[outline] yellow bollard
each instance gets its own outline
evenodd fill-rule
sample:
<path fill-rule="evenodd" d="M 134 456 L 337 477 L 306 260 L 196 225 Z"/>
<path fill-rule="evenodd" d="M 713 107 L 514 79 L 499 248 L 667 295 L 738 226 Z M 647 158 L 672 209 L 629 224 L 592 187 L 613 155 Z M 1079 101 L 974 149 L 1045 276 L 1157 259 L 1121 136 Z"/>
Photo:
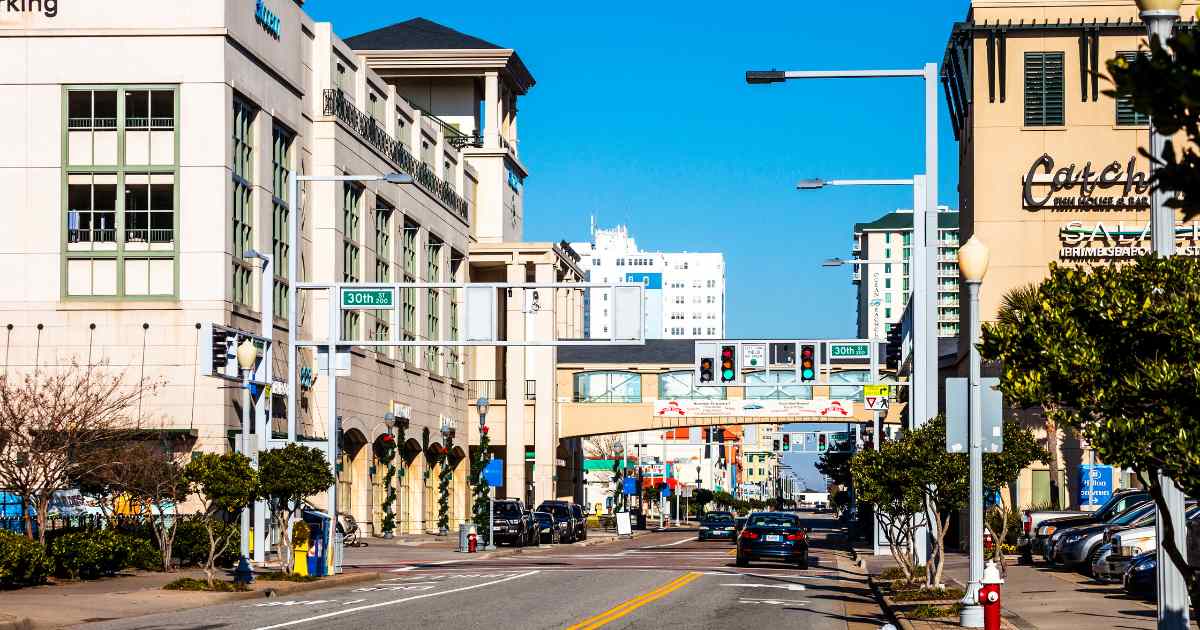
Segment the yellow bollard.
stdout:
<path fill-rule="evenodd" d="M 307 556 L 308 548 L 308 542 L 306 537 L 301 543 L 293 544 L 293 574 L 301 576 L 308 576 L 308 560 Z"/>

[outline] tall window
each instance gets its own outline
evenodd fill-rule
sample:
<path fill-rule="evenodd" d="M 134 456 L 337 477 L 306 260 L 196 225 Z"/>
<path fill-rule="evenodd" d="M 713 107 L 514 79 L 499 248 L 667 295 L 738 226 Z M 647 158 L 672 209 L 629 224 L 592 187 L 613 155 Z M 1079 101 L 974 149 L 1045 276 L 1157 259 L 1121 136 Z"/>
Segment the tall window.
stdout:
<path fill-rule="evenodd" d="M 440 301 L 441 289 L 432 288 L 427 290 L 426 338 L 430 340 L 441 339 L 440 318 Z M 442 242 L 431 235 L 428 239 L 426 251 L 426 282 L 438 282 L 442 280 L 441 276 L 442 264 L 441 260 L 442 248 Z M 426 364 L 431 374 L 440 374 L 440 355 L 438 347 L 430 346 L 427 350 Z"/>
<path fill-rule="evenodd" d="M 419 228 L 417 224 L 406 221 L 404 225 L 402 240 L 402 247 L 403 283 L 416 283 L 417 247 Z M 417 294 L 415 288 L 407 287 L 402 290 L 401 318 L 402 336 L 404 340 L 412 341 L 416 340 L 416 330 Z M 410 365 L 415 363 L 415 347 L 403 347 L 402 352 L 403 360 Z"/>
<path fill-rule="evenodd" d="M 574 376 L 574 402 L 601 403 L 641 403 L 641 375 L 633 372 L 609 371 L 580 372 Z"/>
<path fill-rule="evenodd" d="M 392 282 L 391 262 L 392 254 L 391 236 L 392 232 L 392 217 L 394 213 L 394 208 L 384 200 L 377 198 L 374 219 L 375 251 L 375 281 L 380 282 Z M 375 323 L 374 338 L 381 341 L 390 339 L 390 311 L 380 310 L 374 312 Z"/>
<path fill-rule="evenodd" d="M 1024 97 L 1024 125 L 1029 126 L 1064 126 L 1064 52 L 1030 52 L 1024 54 L 1024 72 L 1025 76 Z"/>
<path fill-rule="evenodd" d="M 288 183 L 292 168 L 292 147 L 294 136 L 290 131 L 275 124 L 272 134 L 272 205 L 273 309 L 275 318 L 286 318 L 288 313 L 288 272 L 290 252 L 290 236 L 288 231 L 289 209 L 289 194 Z"/>
<path fill-rule="evenodd" d="M 1125 97 L 1118 97 L 1115 99 L 1116 107 L 1116 124 L 1120 126 L 1144 126 L 1149 124 L 1149 115 L 1134 110 L 1132 99 Z M 1133 63 L 1140 57 L 1145 58 L 1145 53 L 1131 52 L 1118 52 L 1118 55 L 1124 59 L 1127 63 Z"/>
<path fill-rule="evenodd" d="M 66 273 L 62 292 L 69 297 L 170 297 L 176 293 L 176 190 L 178 173 L 176 151 L 176 90 L 170 86 L 151 87 L 67 88 L 63 96 L 67 103 L 65 126 L 64 210 L 65 216 L 64 244 Z"/>
<path fill-rule="evenodd" d="M 659 398 L 663 400 L 694 399 L 725 399 L 726 388 L 720 387 L 695 387 L 694 382 L 694 372 L 690 370 L 681 370 L 663 373 L 659 375 Z"/>
<path fill-rule="evenodd" d="M 454 340 L 460 339 L 459 315 L 459 300 L 461 293 L 456 291 L 452 295 L 449 306 L 449 339 Z M 461 350 L 459 346 L 449 346 L 449 364 L 447 372 L 450 377 L 458 381 L 462 381 Z M 460 269 L 465 260 L 464 255 L 454 250 L 450 250 L 450 280 L 455 281 L 460 277 Z"/>
<path fill-rule="evenodd" d="M 256 113 L 249 105 L 238 99 L 233 100 L 232 163 L 232 262 L 231 276 L 232 297 L 235 304 L 253 305 L 252 262 L 244 257 L 244 252 L 254 248 L 253 235 L 253 201 L 252 197 L 253 153 L 253 126 Z"/>
<path fill-rule="evenodd" d="M 347 181 L 343 187 L 342 220 L 343 244 L 343 282 L 362 282 L 360 262 L 361 250 L 360 239 L 362 188 Z M 342 313 L 342 323 L 343 339 L 355 339 L 359 336 L 361 315 L 359 311 L 345 309 Z"/>

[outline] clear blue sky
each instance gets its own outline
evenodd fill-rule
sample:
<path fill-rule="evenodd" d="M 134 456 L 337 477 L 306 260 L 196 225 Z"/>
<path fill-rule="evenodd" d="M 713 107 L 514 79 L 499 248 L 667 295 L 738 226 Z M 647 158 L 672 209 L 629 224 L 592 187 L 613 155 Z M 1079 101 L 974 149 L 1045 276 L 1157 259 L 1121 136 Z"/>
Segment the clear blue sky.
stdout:
<path fill-rule="evenodd" d="M 798 192 L 793 182 L 806 177 L 906 177 L 923 169 L 922 85 L 919 80 L 826 81 L 747 86 L 742 78 L 746 69 L 840 69 L 914 67 L 941 60 L 952 24 L 965 16 L 967 0 L 908 3 L 868 0 L 847 7 L 844 3 L 657 3 L 463 2 L 418 5 L 379 0 L 309 0 L 305 8 L 315 19 L 331 21 L 342 38 L 419 16 L 518 51 L 538 82 L 520 102 L 521 157 L 531 172 L 525 187 L 526 240 L 586 240 L 590 214 L 605 226 L 626 222 L 642 248 L 672 251 L 721 251 L 727 262 L 727 327 L 730 337 L 845 337 L 855 335 L 855 307 L 849 269 L 822 269 L 819 262 L 833 256 L 849 257 L 852 223 L 871 220 L 898 207 L 911 207 L 911 189 L 838 189 Z M 940 120 L 940 200 L 957 208 L 957 148 L 942 101 Z M 807 462 L 796 459 L 797 473 L 815 483 L 819 477 Z"/>

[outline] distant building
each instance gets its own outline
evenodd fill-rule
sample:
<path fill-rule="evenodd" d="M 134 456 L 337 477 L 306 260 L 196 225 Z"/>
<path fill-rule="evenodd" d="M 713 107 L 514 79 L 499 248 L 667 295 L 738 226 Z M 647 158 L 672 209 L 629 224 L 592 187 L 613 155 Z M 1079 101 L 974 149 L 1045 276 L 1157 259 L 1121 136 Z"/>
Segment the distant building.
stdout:
<path fill-rule="evenodd" d="M 912 289 L 911 280 L 911 244 L 913 232 L 913 215 L 911 210 L 897 210 L 868 223 L 854 225 L 853 244 L 854 257 L 861 260 L 882 261 L 878 264 L 856 266 L 853 273 L 853 283 L 857 286 L 858 324 L 857 329 L 859 338 L 885 339 L 891 327 L 899 324 Z M 956 258 L 959 241 L 959 213 L 942 206 L 938 212 L 937 287 L 937 317 L 939 337 L 957 337 L 959 333 L 959 276 Z"/>
<path fill-rule="evenodd" d="M 580 266 L 592 282 L 643 282 L 646 286 L 645 334 L 647 338 L 722 338 L 725 334 L 725 261 L 722 253 L 669 253 L 640 251 L 624 224 L 611 229 L 593 229 L 591 242 L 571 243 L 572 248 L 581 256 Z M 585 297 L 584 328 L 589 338 L 609 338 L 610 317 L 609 290 L 593 290 Z"/>

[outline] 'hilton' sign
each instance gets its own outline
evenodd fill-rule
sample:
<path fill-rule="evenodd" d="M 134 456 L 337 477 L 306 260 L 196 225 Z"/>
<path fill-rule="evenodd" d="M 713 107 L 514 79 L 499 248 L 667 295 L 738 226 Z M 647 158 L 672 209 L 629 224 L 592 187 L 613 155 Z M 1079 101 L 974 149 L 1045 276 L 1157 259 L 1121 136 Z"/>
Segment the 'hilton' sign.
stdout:
<path fill-rule="evenodd" d="M 1045 153 L 1032 164 L 1023 180 L 1023 206 L 1027 209 L 1033 211 L 1049 208 L 1056 211 L 1078 211 L 1137 210 L 1149 208 L 1149 178 L 1146 173 L 1135 170 L 1136 158 L 1131 157 L 1124 166 L 1115 160 L 1097 171 L 1089 161 L 1081 169 L 1076 163 L 1056 169 L 1054 159 Z"/>

